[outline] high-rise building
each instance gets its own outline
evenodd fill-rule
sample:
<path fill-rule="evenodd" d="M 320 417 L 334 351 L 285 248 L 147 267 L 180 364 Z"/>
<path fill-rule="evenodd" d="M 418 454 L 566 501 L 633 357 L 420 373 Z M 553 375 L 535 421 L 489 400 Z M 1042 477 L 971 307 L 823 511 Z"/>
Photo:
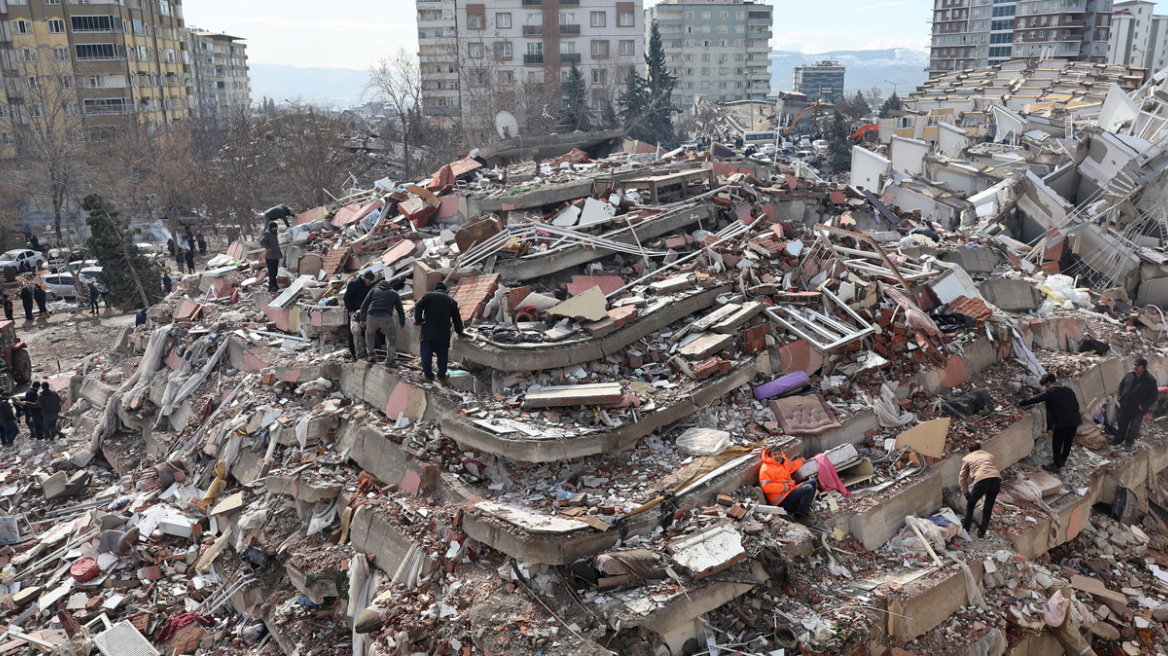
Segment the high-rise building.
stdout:
<path fill-rule="evenodd" d="M 1025 59 L 1033 62 L 1043 58 L 1052 58 L 1103 63 L 1107 58 L 1113 0 L 934 0 L 929 70 L 931 75 L 995 64 L 1012 59 Z"/>
<path fill-rule="evenodd" d="M 834 102 L 841 100 L 844 94 L 845 68 L 837 62 L 824 60 L 811 65 L 797 66 L 793 68 L 792 93 L 802 93 L 809 98 L 815 100 L 822 99 Z"/>
<path fill-rule="evenodd" d="M 626 69 L 643 66 L 644 32 L 641 1 L 565 0 L 417 0 L 417 11 L 423 109 L 428 116 L 459 118 L 465 131 L 472 134 L 492 128 L 499 111 L 511 111 L 523 125 L 558 113 L 562 84 L 574 64 L 582 74 L 591 108 L 599 112 L 616 99 Z"/>
<path fill-rule="evenodd" d="M 135 122 L 139 124 L 181 121 L 189 116 L 189 81 L 180 0 L 12 0 L 0 3 L 0 74 L 5 86 L 0 102 L 0 143 L 12 143 L 15 134 L 23 129 L 62 130 L 99 137 L 113 129 Z M 50 125 L 45 118 L 52 114 L 61 115 Z"/>
<path fill-rule="evenodd" d="M 672 102 L 681 109 L 690 109 L 698 96 L 720 101 L 765 100 L 770 91 L 771 77 L 768 68 L 773 19 L 773 7 L 748 0 L 665 0 L 646 10 L 646 43 L 649 27 L 653 21 L 657 21 L 670 71 L 677 79 Z"/>
<path fill-rule="evenodd" d="M 1168 65 L 1168 17 L 1154 14 L 1155 3 L 1142 0 L 1134 0 L 1114 4 L 1107 62 L 1149 69 L 1153 74 Z"/>
<path fill-rule="evenodd" d="M 199 116 L 211 116 L 223 110 L 250 106 L 251 99 L 246 47 L 243 39 L 225 34 L 192 28 L 185 30 L 188 50 L 191 62 L 190 68 L 194 94 L 193 109 Z"/>

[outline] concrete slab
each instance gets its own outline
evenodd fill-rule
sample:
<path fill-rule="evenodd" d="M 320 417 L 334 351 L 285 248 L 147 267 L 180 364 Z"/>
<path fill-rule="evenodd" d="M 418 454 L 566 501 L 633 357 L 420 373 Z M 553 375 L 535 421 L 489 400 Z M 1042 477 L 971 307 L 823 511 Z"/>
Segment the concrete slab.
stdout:
<path fill-rule="evenodd" d="M 985 299 L 1003 311 L 1024 313 L 1037 309 L 1042 301 L 1042 296 L 1032 283 L 1025 280 L 999 277 L 986 280 L 978 284 L 979 290 Z"/>
<path fill-rule="evenodd" d="M 958 568 L 952 566 L 944 579 L 936 583 L 911 583 L 898 590 L 895 597 L 889 600 L 888 634 L 905 642 L 910 641 L 939 626 L 962 606 L 968 603 L 964 572 Z M 976 581 L 980 582 L 983 572 L 982 562 L 974 560 L 969 566 Z"/>
<path fill-rule="evenodd" d="M 852 516 L 849 521 L 851 531 L 868 551 L 874 551 L 890 539 L 905 525 L 904 517 L 911 514 L 919 516 L 930 513 L 940 508 L 942 503 L 942 478 L 937 472 L 928 472 L 921 479 L 895 494 L 885 501 L 863 512 Z"/>

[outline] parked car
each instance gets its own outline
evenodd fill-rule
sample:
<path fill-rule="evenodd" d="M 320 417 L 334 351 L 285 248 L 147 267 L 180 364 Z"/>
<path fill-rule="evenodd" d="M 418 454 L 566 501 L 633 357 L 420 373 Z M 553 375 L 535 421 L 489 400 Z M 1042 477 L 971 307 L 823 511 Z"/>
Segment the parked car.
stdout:
<path fill-rule="evenodd" d="M 0 254 L 0 268 L 6 268 L 10 267 L 15 268 L 18 273 L 23 272 L 32 271 L 40 267 L 45 262 L 45 258 L 40 252 L 29 249 L 17 249 Z"/>
<path fill-rule="evenodd" d="M 47 274 L 42 279 L 42 283 L 49 295 L 56 298 L 60 298 L 71 299 L 76 298 L 77 294 L 74 284 L 74 275 L 65 273 Z"/>
<path fill-rule="evenodd" d="M 799 139 L 798 146 L 801 149 L 808 149 L 812 148 L 812 142 L 808 136 L 804 136 Z"/>
<path fill-rule="evenodd" d="M 818 139 L 813 142 L 812 145 L 815 150 L 819 152 L 825 152 L 828 150 L 829 144 L 826 140 Z"/>
<path fill-rule="evenodd" d="M 102 273 L 102 267 L 98 266 L 91 266 L 83 269 L 77 274 L 80 281 L 84 286 L 96 281 L 98 274 Z"/>
<path fill-rule="evenodd" d="M 69 262 L 68 267 L 70 273 L 75 274 L 84 269 L 98 266 L 98 260 L 91 259 L 89 260 L 77 260 Z"/>

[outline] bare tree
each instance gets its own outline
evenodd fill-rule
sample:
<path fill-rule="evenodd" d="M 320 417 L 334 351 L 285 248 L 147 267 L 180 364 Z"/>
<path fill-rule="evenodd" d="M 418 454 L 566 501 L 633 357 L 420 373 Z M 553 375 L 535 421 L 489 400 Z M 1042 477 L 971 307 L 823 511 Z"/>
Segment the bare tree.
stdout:
<path fill-rule="evenodd" d="M 425 119 L 421 110 L 423 79 L 421 67 L 417 57 L 402 48 L 394 56 L 382 59 L 371 68 L 367 90 L 394 110 L 394 120 L 387 123 L 387 131 L 396 133 L 396 137 L 401 146 L 405 176 L 410 179 L 417 173 L 413 159 L 414 147 L 410 135 L 419 131 Z"/>
<path fill-rule="evenodd" d="M 352 175 L 363 176 L 367 166 L 345 147 L 345 127 L 339 119 L 330 117 L 310 107 L 305 111 L 289 112 L 270 118 L 268 122 L 273 126 L 279 151 L 280 185 L 295 205 L 302 207 L 313 207 L 330 203 L 330 193 L 339 190 Z"/>
<path fill-rule="evenodd" d="M 195 173 L 204 208 L 215 222 L 235 223 L 243 234 L 257 226 L 255 216 L 257 211 L 281 202 L 275 183 L 280 154 L 279 145 L 270 125 L 257 121 L 248 107 L 237 107 L 219 114 L 219 125 L 215 128 L 220 134 L 221 144 Z M 204 148 L 214 144 L 199 144 Z"/>
<path fill-rule="evenodd" d="M 19 77 L 11 82 L 9 93 L 17 92 L 19 96 L 9 108 L 18 163 L 14 182 L 37 198 L 46 202 L 51 210 L 57 246 L 65 245 L 67 241 L 62 225 L 70 198 L 76 194 L 84 173 L 87 153 L 86 138 L 76 86 L 78 82 L 63 61 L 58 61 L 58 50 L 44 46 L 38 48 L 16 48 Z M 93 111 L 115 111 L 115 107 L 103 106 Z"/>

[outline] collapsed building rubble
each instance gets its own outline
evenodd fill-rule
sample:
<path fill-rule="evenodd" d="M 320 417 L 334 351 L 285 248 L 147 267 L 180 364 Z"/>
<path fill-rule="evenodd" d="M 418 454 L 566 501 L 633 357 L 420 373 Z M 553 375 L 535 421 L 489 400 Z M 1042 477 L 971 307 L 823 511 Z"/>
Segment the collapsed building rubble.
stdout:
<path fill-rule="evenodd" d="M 548 141 L 535 163 L 509 153 L 510 144 L 452 163 L 421 184 L 382 181 L 331 206 L 304 210 L 280 235 L 285 255 L 278 294 L 265 293 L 261 253 L 236 242 L 149 311 L 148 325 L 128 330 L 109 352 L 88 357 L 69 378 L 68 440 L 46 450 L 27 445 L 4 454 L 1 528 L 6 625 L 0 653 L 126 653 L 127 645 L 174 654 L 698 654 L 1001 654 L 1051 653 L 1089 643 L 1130 654 L 1168 651 L 1168 518 L 1161 472 L 1168 467 L 1168 436 L 1152 421 L 1134 453 L 1102 450 L 1103 423 L 1114 411 L 1114 390 L 1131 357 L 1144 354 L 1159 381 L 1168 377 L 1163 318 L 1136 305 L 1123 287 L 1085 289 L 1067 274 L 1076 246 L 1057 237 L 1082 224 L 1113 232 L 1124 220 L 1059 226 L 1028 236 L 1031 214 L 1020 185 L 1038 175 L 1011 176 L 979 205 L 953 194 L 956 224 L 904 204 L 884 186 L 830 184 L 738 159 L 630 146 L 607 156 Z M 406 308 L 443 281 L 468 329 L 453 342 L 449 380 L 429 383 L 419 371 L 417 326 L 403 326 L 396 368 L 353 361 L 347 348 L 350 319 L 340 298 L 348 280 L 367 271 L 403 283 Z M 1068 464 L 1057 476 L 1037 468 L 1050 458 L 1042 413 L 1016 407 L 1047 371 L 1069 382 L 1088 417 Z M 975 440 L 995 456 L 1006 481 L 990 535 L 975 541 L 959 529 L 965 499 L 955 493 L 961 458 Z M 756 486 L 763 448 L 809 458 L 796 477 L 831 471 L 838 479 L 798 522 Z M 893 184 L 934 184 L 923 176 L 892 175 Z"/>

